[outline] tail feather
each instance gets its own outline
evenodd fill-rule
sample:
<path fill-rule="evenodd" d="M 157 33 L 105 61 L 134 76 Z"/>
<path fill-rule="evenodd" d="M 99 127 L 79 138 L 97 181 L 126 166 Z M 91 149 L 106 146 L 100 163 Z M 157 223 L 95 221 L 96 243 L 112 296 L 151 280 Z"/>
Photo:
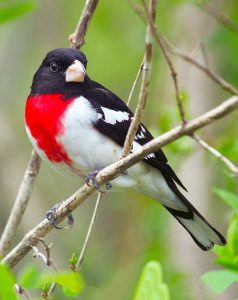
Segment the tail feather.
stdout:
<path fill-rule="evenodd" d="M 199 214 L 196 213 L 196 210 L 192 212 L 192 216 L 191 218 L 187 218 L 179 217 L 176 213 L 180 211 L 177 211 L 170 208 L 166 207 L 166 208 L 178 221 L 188 232 L 196 243 L 201 249 L 205 251 L 209 250 L 213 248 L 214 244 L 222 245 L 226 245 L 226 241 L 224 237 Z"/>
<path fill-rule="evenodd" d="M 186 206 L 188 210 L 186 211 L 177 210 L 166 206 L 165 207 L 178 221 L 188 232 L 200 248 L 205 251 L 210 250 L 216 244 L 221 245 L 225 245 L 226 241 L 222 234 L 217 231 L 214 227 L 207 222 L 207 221 L 197 210 L 185 197 L 178 189 L 174 182 L 169 178 L 165 178 L 168 185 L 178 198 L 178 202 L 179 201 L 183 202 Z"/>

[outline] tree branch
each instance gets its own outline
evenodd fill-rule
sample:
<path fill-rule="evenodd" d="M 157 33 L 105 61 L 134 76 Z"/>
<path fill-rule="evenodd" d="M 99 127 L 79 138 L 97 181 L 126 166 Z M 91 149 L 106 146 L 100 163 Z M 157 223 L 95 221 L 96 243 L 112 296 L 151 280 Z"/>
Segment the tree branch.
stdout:
<path fill-rule="evenodd" d="M 76 28 L 74 33 L 73 33 L 69 36 L 69 40 L 71 44 L 71 47 L 74 48 L 79 49 L 85 42 L 84 38 L 86 34 L 88 26 L 99 1 L 100 0 L 87 0 L 82 13 L 79 21 Z"/>
<path fill-rule="evenodd" d="M 29 162 L 23 178 L 13 207 L 1 237 L 0 244 L 0 257 L 4 257 L 8 251 L 11 243 L 16 233 L 18 227 L 21 222 L 29 201 L 32 192 L 36 177 L 39 171 L 40 167 L 41 160 L 37 153 L 33 150 L 31 158 Z"/>
<path fill-rule="evenodd" d="M 155 25 L 153 21 L 150 16 L 148 9 L 144 6 L 146 13 L 148 21 L 150 24 L 153 34 L 154 35 L 156 35 L 156 39 L 157 42 L 166 61 L 169 67 L 175 90 L 175 92 L 177 103 L 178 108 L 181 118 L 183 124 L 186 124 L 185 112 L 184 111 L 182 100 L 182 98 L 179 92 L 179 86 L 177 77 L 178 75 L 169 56 L 167 52 L 167 50 L 161 38 L 158 34 L 156 34 Z"/>
<path fill-rule="evenodd" d="M 218 151 L 214 148 L 209 145 L 202 139 L 197 135 L 193 134 L 190 136 L 201 146 L 206 150 L 222 161 L 232 173 L 236 176 L 238 176 L 238 169 L 229 159 L 224 156 Z"/>
<path fill-rule="evenodd" d="M 145 52 L 142 69 L 142 79 L 141 88 L 136 109 L 135 113 L 130 125 L 125 141 L 121 157 L 124 157 L 130 153 L 134 139 L 140 125 L 142 118 L 143 111 L 146 104 L 148 94 L 148 90 L 151 77 L 152 59 L 152 31 L 150 23 L 148 23 L 145 40 Z M 157 0 L 151 0 L 150 4 L 149 15 L 153 23 L 155 21 L 156 11 Z M 144 7 L 147 3 L 143 0 Z"/>
<path fill-rule="evenodd" d="M 195 131 L 227 115 L 238 108 L 238 96 L 233 96 L 216 107 L 200 116 L 188 121 L 185 126 L 178 126 L 165 133 L 151 141 L 138 150 L 105 168 L 97 175 L 97 181 L 102 184 L 111 180 L 130 167 L 138 162 L 151 153 L 156 151 L 165 145 L 185 135 L 189 135 Z M 28 253 L 32 246 L 37 244 L 40 238 L 45 236 L 48 232 L 52 230 L 53 228 L 49 221 L 45 219 L 38 225 L 28 233 L 25 236 L 22 240 L 2 261 L 2 263 L 6 263 L 13 267 L 15 265 Z M 82 187 L 70 197 L 66 200 L 63 203 L 57 210 L 57 223 L 61 222 L 64 218 L 86 200 L 87 197 L 95 191 L 93 187 L 86 184 Z"/>
<path fill-rule="evenodd" d="M 103 195 L 100 191 L 99 193 L 96 202 L 93 214 L 91 220 L 86 237 L 80 254 L 76 264 L 75 267 L 75 271 L 80 271 L 85 255 L 90 239 L 96 220 L 98 213 L 99 208 L 101 203 L 102 195 Z"/>
<path fill-rule="evenodd" d="M 128 97 L 127 104 L 128 108 L 130 106 L 131 100 L 134 93 L 136 87 L 141 75 L 143 69 L 144 63 L 144 56 L 143 59 L 139 69 L 137 73 L 136 77 L 134 81 L 130 92 Z"/>
<path fill-rule="evenodd" d="M 202 65 L 202 64 L 197 61 L 191 56 L 183 51 L 177 48 L 172 45 L 164 38 L 163 37 L 163 42 L 164 42 L 168 50 L 169 51 L 175 55 L 181 58 L 195 66 L 202 71 L 215 82 L 219 85 L 220 85 L 222 89 L 226 90 L 229 93 L 233 95 L 238 95 L 238 89 L 237 89 L 230 83 L 226 81 L 217 74 L 210 68 L 207 66 Z M 157 31 L 155 27 L 154 30 L 155 37 L 158 43 L 158 40 L 161 36 Z"/>
<path fill-rule="evenodd" d="M 214 19 L 225 27 L 232 31 L 236 34 L 238 34 L 238 25 L 231 20 L 227 15 L 219 11 L 215 6 L 208 4 L 204 3 L 206 2 L 204 1 L 199 0 L 201 1 L 196 1 L 199 7 L 209 15 L 214 18 Z"/>

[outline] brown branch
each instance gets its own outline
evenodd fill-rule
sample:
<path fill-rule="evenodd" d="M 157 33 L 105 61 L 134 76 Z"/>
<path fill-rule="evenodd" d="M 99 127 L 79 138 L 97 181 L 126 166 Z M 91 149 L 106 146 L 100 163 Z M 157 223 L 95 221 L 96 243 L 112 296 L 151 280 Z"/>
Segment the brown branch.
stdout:
<path fill-rule="evenodd" d="M 201 146 L 206 150 L 222 161 L 232 173 L 236 176 L 238 176 L 238 168 L 227 158 L 223 155 L 217 150 L 209 145 L 202 139 L 197 135 L 196 134 L 192 134 L 191 137 Z"/>
<path fill-rule="evenodd" d="M 69 36 L 69 40 L 71 44 L 71 47 L 74 48 L 78 49 L 85 43 L 85 39 L 84 38 L 86 34 L 88 26 L 99 1 L 100 0 L 87 0 L 82 13 L 79 21 L 76 28 L 74 33 L 73 33 Z"/>
<path fill-rule="evenodd" d="M 182 98 L 180 93 L 179 90 L 178 78 L 177 77 L 178 75 L 168 54 L 167 51 L 166 47 L 165 47 L 163 42 L 159 35 L 156 35 L 156 40 L 166 61 L 169 67 L 171 74 L 172 79 L 174 84 L 175 92 L 177 104 L 181 118 L 183 125 L 187 124 L 186 123 L 185 112 L 183 107 Z M 146 12 L 147 18 L 150 23 L 151 29 L 152 27 L 153 35 L 157 34 L 156 33 L 156 29 L 154 23 L 149 14 L 148 10 L 145 5 L 144 7 Z"/>
<path fill-rule="evenodd" d="M 177 48 L 172 45 L 164 38 L 163 37 L 163 42 L 166 46 L 168 50 L 169 51 L 175 55 L 181 58 L 195 66 L 202 71 L 211 79 L 219 85 L 220 85 L 222 89 L 226 90 L 229 93 L 233 95 L 238 95 L 238 89 L 237 89 L 230 83 L 226 81 L 212 70 L 210 67 L 202 65 L 202 64 L 197 61 L 191 56 L 183 51 Z M 155 27 L 154 30 L 154 34 L 157 41 L 158 43 L 158 39 L 162 37 L 161 36 L 157 31 Z"/>
<path fill-rule="evenodd" d="M 143 111 L 146 104 L 148 94 L 148 90 L 151 77 L 152 59 L 152 37 L 151 26 L 152 25 L 148 24 L 146 32 L 145 43 L 145 52 L 142 70 L 142 80 L 140 92 L 137 105 L 134 116 L 131 122 L 125 141 L 121 157 L 124 157 L 130 153 L 134 139 L 140 125 L 142 118 Z M 151 0 L 149 12 L 150 17 L 152 18 L 153 22 L 155 21 L 156 9 L 157 0 Z M 146 5 L 145 1 L 143 0 L 144 5 Z"/>
<path fill-rule="evenodd" d="M 103 169 L 97 176 L 97 181 L 102 184 L 111 180 L 130 167 L 140 161 L 146 156 L 156 151 L 165 145 L 185 135 L 190 135 L 195 131 L 208 125 L 219 119 L 220 119 L 237 109 L 238 109 L 238 96 L 233 96 L 216 107 L 200 116 L 187 122 L 185 126 L 178 126 L 156 138 L 131 154 Z M 48 232 L 52 230 L 53 228 L 49 221 L 45 219 L 33 229 L 27 233 L 20 243 L 2 260 L 2 263 L 6 263 L 13 267 L 15 265 L 28 253 L 32 246 L 37 244 L 40 238 L 45 236 Z M 62 203 L 62 204 L 57 210 L 57 223 L 61 222 L 64 218 L 85 201 L 87 197 L 95 191 L 92 186 L 84 185 L 70 197 Z"/>
<path fill-rule="evenodd" d="M 30 300 L 31 300 L 31 298 L 27 291 L 21 286 L 17 284 L 15 284 L 14 287 L 15 291 L 20 295 L 24 296 L 25 299 Z"/>
<path fill-rule="evenodd" d="M 155 25 L 150 22 L 152 30 L 154 37 L 159 45 L 160 45 L 161 41 L 169 52 L 180 57 L 186 61 L 192 64 L 205 73 L 211 79 L 218 84 L 225 90 L 231 94 L 234 95 L 238 95 L 238 89 L 237 89 L 230 83 L 226 81 L 212 70 L 212 69 L 207 66 L 202 65 L 202 64 L 197 61 L 190 55 L 172 45 L 168 40 L 159 33 Z"/>
<path fill-rule="evenodd" d="M 144 64 L 144 58 L 143 56 L 143 60 L 138 71 L 135 79 L 132 86 L 130 93 L 128 97 L 127 104 L 127 106 L 130 106 L 131 100 L 134 93 L 136 87 L 140 78 L 143 68 Z"/>
<path fill-rule="evenodd" d="M 80 271 L 85 255 L 90 239 L 91 236 L 93 231 L 96 220 L 98 213 L 99 208 L 101 203 L 102 196 L 103 194 L 99 192 L 96 202 L 96 203 L 93 214 L 91 220 L 86 237 L 80 254 L 78 259 L 75 265 L 75 271 Z"/>
<path fill-rule="evenodd" d="M 218 22 L 220 23 L 227 28 L 232 31 L 236 34 L 238 34 L 238 25 L 231 20 L 228 15 L 225 14 L 221 12 L 214 6 L 209 4 L 205 4 L 204 1 L 196 1 L 199 7 L 208 14 L 212 17 Z"/>
<path fill-rule="evenodd" d="M 29 201 L 34 185 L 36 177 L 39 171 L 41 160 L 37 153 L 33 150 L 31 158 L 29 162 L 21 183 L 19 189 L 15 202 L 1 237 L 0 244 L 0 257 L 4 257 L 8 251 L 11 243 L 15 235 L 19 225 L 21 222 Z"/>
<path fill-rule="evenodd" d="M 32 246 L 33 252 L 33 257 L 37 258 L 41 258 L 44 263 L 49 267 L 52 267 L 57 274 L 59 274 L 59 272 L 58 268 L 51 257 L 51 253 L 50 253 L 52 245 L 53 244 L 47 245 L 43 239 L 38 240 L 43 244 L 44 248 L 45 252 L 46 250 L 46 256 L 44 253 L 40 252 L 36 246 Z M 44 298 L 47 299 L 51 299 L 56 287 L 56 282 L 52 282 L 48 290 L 44 294 Z"/>

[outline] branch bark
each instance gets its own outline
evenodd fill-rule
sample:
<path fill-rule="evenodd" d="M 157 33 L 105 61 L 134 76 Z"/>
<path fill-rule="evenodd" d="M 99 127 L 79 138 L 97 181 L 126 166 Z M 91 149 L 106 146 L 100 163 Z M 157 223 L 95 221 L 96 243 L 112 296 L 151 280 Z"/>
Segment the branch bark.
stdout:
<path fill-rule="evenodd" d="M 231 172 L 236 176 L 238 176 L 238 168 L 227 158 L 223 155 L 217 150 L 209 145 L 202 139 L 197 135 L 193 134 L 191 136 L 199 145 L 212 154 L 217 158 L 222 161 Z"/>
<path fill-rule="evenodd" d="M 152 32 L 155 37 L 157 42 L 166 61 L 170 70 L 175 90 L 176 100 L 177 100 L 177 104 L 181 119 L 183 124 L 186 124 L 186 120 L 185 113 L 183 106 L 182 98 L 179 91 L 178 76 L 178 75 L 170 58 L 167 52 L 167 50 L 161 38 L 157 33 L 155 25 L 153 20 L 152 19 L 146 6 L 144 4 L 144 6 L 148 21 L 150 23 L 151 29 Z"/>
<path fill-rule="evenodd" d="M 41 159 L 35 151 L 33 151 L 31 158 L 29 162 L 23 178 L 13 207 L 1 237 L 0 242 L 0 257 L 4 257 L 8 251 L 10 247 L 11 242 L 15 235 L 18 227 L 21 222 L 29 201 L 34 186 L 35 180 L 40 168 Z"/>
<path fill-rule="evenodd" d="M 230 17 L 222 12 L 219 11 L 216 6 L 212 5 L 206 3 L 206 1 L 196 1 L 199 7 L 212 17 L 218 22 L 236 34 L 238 34 L 238 25 L 232 21 Z"/>
<path fill-rule="evenodd" d="M 146 32 L 145 43 L 145 52 L 142 69 L 142 79 L 141 88 L 136 109 L 135 113 L 129 128 L 124 145 L 121 157 L 124 157 L 130 153 L 134 139 L 141 122 L 142 118 L 143 111 L 146 104 L 148 94 L 148 90 L 151 77 L 152 59 L 152 29 L 149 21 L 148 23 Z M 148 12 L 152 22 L 154 26 L 154 24 L 156 13 L 157 0 L 151 0 L 150 4 L 150 8 Z M 144 6 L 146 6 L 146 2 L 143 0 Z"/>
<path fill-rule="evenodd" d="M 100 185 L 111 180 L 130 167 L 143 159 L 143 158 L 151 153 L 156 151 L 165 145 L 185 135 L 189 135 L 195 131 L 206 126 L 227 115 L 238 108 L 238 96 L 233 96 L 216 107 L 200 116 L 187 122 L 185 126 L 178 126 L 165 133 L 151 141 L 138 150 L 105 168 L 97 175 L 97 179 Z M 49 221 L 45 219 L 38 225 L 28 233 L 25 236 L 22 240 L 2 261 L 2 263 L 6 263 L 13 267 L 28 253 L 32 246 L 37 244 L 40 238 L 44 237 L 47 233 L 53 229 L 53 228 Z M 85 185 L 66 200 L 63 203 L 57 210 L 57 223 L 61 222 L 64 218 L 86 200 L 87 197 L 95 191 L 93 187 Z"/>
<path fill-rule="evenodd" d="M 100 0 L 87 0 L 82 13 L 79 21 L 76 28 L 75 32 L 69 36 L 69 40 L 72 48 L 80 49 L 80 48 L 85 42 L 85 38 L 84 40 L 87 30 L 88 26 L 99 1 Z"/>

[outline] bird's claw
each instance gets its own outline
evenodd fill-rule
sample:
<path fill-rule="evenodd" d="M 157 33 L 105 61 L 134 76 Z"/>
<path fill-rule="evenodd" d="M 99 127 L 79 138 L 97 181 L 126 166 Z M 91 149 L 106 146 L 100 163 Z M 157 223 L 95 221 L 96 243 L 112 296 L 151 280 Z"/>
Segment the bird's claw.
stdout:
<path fill-rule="evenodd" d="M 61 203 L 58 203 L 49 210 L 47 211 L 46 216 L 47 219 L 54 228 L 59 229 L 71 229 L 73 227 L 74 223 L 74 219 L 72 214 L 71 213 L 67 216 L 68 222 L 67 220 L 68 226 L 63 226 L 65 227 L 58 226 L 56 219 L 57 217 L 56 212 L 58 208 L 61 204 L 63 202 L 59 202 Z"/>
<path fill-rule="evenodd" d="M 96 178 L 97 174 L 101 171 L 99 170 L 94 170 L 96 171 L 89 172 L 87 176 L 85 181 L 88 186 L 90 185 L 90 182 L 92 182 L 93 187 L 99 191 L 99 192 L 104 193 L 110 190 L 111 188 L 112 190 L 112 186 L 110 182 L 106 182 L 105 184 L 106 188 L 106 191 L 101 190 L 101 188 Z"/>

